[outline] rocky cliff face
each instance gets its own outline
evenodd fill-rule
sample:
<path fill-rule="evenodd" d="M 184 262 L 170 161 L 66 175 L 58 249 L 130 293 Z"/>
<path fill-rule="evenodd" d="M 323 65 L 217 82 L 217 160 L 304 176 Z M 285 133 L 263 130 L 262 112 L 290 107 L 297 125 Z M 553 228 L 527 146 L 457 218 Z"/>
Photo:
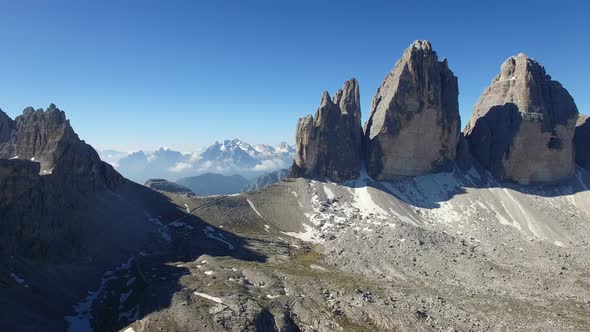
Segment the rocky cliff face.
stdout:
<path fill-rule="evenodd" d="M 36 186 L 40 180 L 39 171 L 40 169 L 39 164 L 31 161 L 14 159 L 12 160 L 0 159 L 0 208 L 8 205 L 28 190 Z"/>
<path fill-rule="evenodd" d="M 0 109 L 0 143 L 3 143 L 9 140 L 12 136 L 14 132 L 15 128 L 15 124 L 13 120 L 5 113 Z"/>
<path fill-rule="evenodd" d="M 523 184 L 555 182 L 572 176 L 575 169 L 573 145 L 572 140 L 578 114 L 577 108 L 572 98 L 559 82 L 552 80 L 539 63 L 521 53 L 508 59 L 502 64 L 500 73 L 483 93 L 474 108 L 472 117 L 464 131 L 472 154 L 500 180 L 512 180 Z"/>
<path fill-rule="evenodd" d="M 590 171 L 590 149 L 588 148 L 590 145 L 590 117 L 582 115 L 580 115 L 577 122 L 575 130 L 574 140 L 575 150 L 575 160 L 578 165 Z"/>
<path fill-rule="evenodd" d="M 296 157 L 292 169 L 292 175 L 330 180 L 340 182 L 358 177 L 361 165 L 362 130 L 361 125 L 360 101 L 358 83 L 356 79 L 346 81 L 343 88 L 337 92 L 332 100 L 327 92 L 323 93 L 320 105 L 314 117 L 310 115 L 306 117 L 299 119 L 296 131 Z"/>
<path fill-rule="evenodd" d="M 23 115 L 16 117 L 10 136 L 6 135 L 7 129 L 0 129 L 0 137 L 8 138 L 0 141 L 0 158 L 30 160 L 40 164 L 40 175 L 46 175 L 55 172 L 70 177 L 80 176 L 92 185 L 101 185 L 114 186 L 121 177 L 107 164 L 102 163 L 96 151 L 79 138 L 72 128 L 63 111 L 59 110 L 53 103 L 45 111 L 41 109 L 35 111 L 32 107 L 24 109 Z"/>
<path fill-rule="evenodd" d="M 429 41 L 415 41 L 404 53 L 391 72 L 385 78 L 372 101 L 371 114 L 365 129 L 365 157 L 368 174 L 378 180 L 391 180 L 401 176 L 410 176 L 421 175 L 444 169 L 454 160 L 460 131 L 460 118 L 458 108 L 458 86 L 457 79 L 449 68 L 446 59 L 440 62 Z"/>
<path fill-rule="evenodd" d="M 70 125 L 63 112 L 52 104 L 46 111 L 27 108 L 14 122 L 4 114 L 0 114 L 0 186 L 0 227 L 2 228 L 0 253 L 18 254 L 28 257 L 42 257 L 56 252 L 65 253 L 81 241 L 79 232 L 84 226 L 78 221 L 86 203 L 91 203 L 97 193 L 107 190 L 114 190 L 123 182 L 123 178 L 109 165 L 101 161 L 94 149 L 79 138 Z"/>

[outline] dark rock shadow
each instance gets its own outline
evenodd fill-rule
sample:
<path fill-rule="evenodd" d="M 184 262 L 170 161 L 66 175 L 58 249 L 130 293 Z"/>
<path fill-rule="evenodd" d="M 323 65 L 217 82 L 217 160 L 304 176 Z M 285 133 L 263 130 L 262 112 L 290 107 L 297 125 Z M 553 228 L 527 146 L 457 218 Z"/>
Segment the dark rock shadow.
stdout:
<path fill-rule="evenodd" d="M 49 255 L 29 256 L 16 252 L 0 256 L 0 309 L 5 313 L 0 320 L 0 330 L 13 331 L 64 331 L 74 322 L 73 330 L 85 330 L 89 325 L 96 331 L 118 330 L 134 321 L 171 305 L 174 294 L 182 289 L 180 278 L 189 272 L 187 268 L 176 266 L 177 263 L 192 262 L 202 255 L 232 257 L 240 260 L 262 262 L 267 259 L 264 255 L 246 248 L 246 239 L 207 223 L 194 215 L 189 215 L 163 194 L 125 179 L 116 189 L 89 193 L 80 197 L 73 206 L 54 205 L 41 212 L 41 217 L 34 216 L 24 219 L 44 227 L 52 226 L 54 221 L 42 216 L 61 217 L 59 229 L 66 228 L 72 239 L 69 250 L 65 244 L 59 251 L 52 250 Z M 20 219 L 0 221 L 0 229 L 6 231 Z M 32 234 L 3 233 L 3 236 L 26 237 L 25 242 L 30 242 Z M 12 272 L 25 281 L 21 285 L 10 276 Z M 13 216 L 9 207 L 1 211 L 0 215 Z M 30 202 L 44 201 L 44 194 L 37 194 L 38 198 Z M 23 206 L 19 205 L 14 208 L 21 211 Z M 68 321 L 64 316 L 72 316 Z M 64 214 L 61 210 L 71 211 Z"/>
<path fill-rule="evenodd" d="M 154 240 L 138 250 L 133 255 L 133 271 L 130 275 L 137 280 L 136 288 L 122 308 L 118 308 L 110 303 L 117 303 L 116 299 L 130 291 L 129 287 L 124 287 L 113 293 L 116 297 L 108 296 L 97 302 L 93 311 L 96 315 L 93 321 L 93 327 L 95 331 L 119 329 L 150 314 L 171 307 L 173 296 L 184 288 L 180 281 L 180 277 L 191 274 L 189 269 L 180 265 L 184 263 L 193 262 L 203 255 L 217 257 L 226 256 L 245 261 L 266 262 L 266 256 L 246 248 L 247 240 L 235 234 L 209 224 L 197 216 L 178 210 L 174 214 L 150 216 L 151 220 L 163 224 L 158 229 L 158 234 L 154 234 Z M 218 203 L 213 200 L 209 202 L 204 202 L 202 206 L 208 206 Z M 157 193 L 162 198 L 172 204 L 166 196 Z M 131 314 L 121 316 L 121 312 Z M 118 301 L 120 307 L 122 301 Z"/>
<path fill-rule="evenodd" d="M 522 118 L 517 105 L 513 103 L 507 103 L 505 104 L 492 107 L 484 116 L 477 119 L 469 136 L 469 141 L 468 145 L 471 155 L 484 166 L 497 178 L 503 178 L 504 172 L 502 164 L 502 159 L 510 157 L 510 147 L 519 129 L 522 122 Z"/>

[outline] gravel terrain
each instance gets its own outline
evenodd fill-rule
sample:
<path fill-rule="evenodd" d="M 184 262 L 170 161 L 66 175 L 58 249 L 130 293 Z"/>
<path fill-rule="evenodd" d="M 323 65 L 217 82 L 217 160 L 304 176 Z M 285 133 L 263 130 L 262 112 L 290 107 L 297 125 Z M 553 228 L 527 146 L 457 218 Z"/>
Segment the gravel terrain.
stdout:
<path fill-rule="evenodd" d="M 295 179 L 289 179 L 259 191 L 234 196 L 196 197 L 168 194 L 180 209 L 187 210 L 204 223 L 198 225 L 179 221 L 168 227 L 171 240 L 158 239 L 153 250 L 136 259 L 139 288 L 131 306 L 136 305 L 134 315 L 119 320 L 111 326 L 122 330 L 145 331 L 537 331 L 586 331 L 590 325 L 590 259 L 588 247 L 590 195 L 587 190 L 590 174 L 582 170 L 569 182 L 551 186 L 522 186 L 495 182 L 486 172 L 472 168 L 389 182 L 375 182 L 363 174 L 356 180 L 341 184 Z M 105 321 L 104 317 L 95 314 L 94 322 Z"/>

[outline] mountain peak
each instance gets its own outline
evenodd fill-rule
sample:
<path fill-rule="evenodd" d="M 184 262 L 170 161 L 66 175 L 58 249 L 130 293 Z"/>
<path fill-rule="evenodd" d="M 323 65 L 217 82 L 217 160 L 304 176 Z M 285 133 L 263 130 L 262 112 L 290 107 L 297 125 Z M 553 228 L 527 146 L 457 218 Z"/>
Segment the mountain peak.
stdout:
<path fill-rule="evenodd" d="M 472 117 L 464 131 L 472 154 L 500 180 L 510 180 L 524 184 L 533 183 L 543 183 L 559 181 L 569 178 L 574 174 L 575 168 L 572 140 L 578 115 L 577 106 L 568 91 L 558 82 L 552 80 L 540 63 L 521 53 L 507 59 L 501 66 L 499 73 L 488 88 L 483 92 L 473 110 Z M 493 143 L 490 137 L 502 137 Z"/>
<path fill-rule="evenodd" d="M 430 41 L 426 40 L 416 40 L 411 44 L 410 49 L 420 50 L 418 51 L 432 52 L 432 45 Z"/>
<path fill-rule="evenodd" d="M 358 176 L 360 168 L 362 133 L 357 81 L 353 79 L 344 83 L 344 87 L 335 94 L 334 103 L 331 99 L 328 92 L 323 93 L 320 105 L 316 112 L 315 118 L 310 116 L 299 119 L 296 130 L 296 156 L 292 168 L 292 175 L 323 179 L 328 179 L 332 181 L 342 181 L 352 179 Z"/>
<path fill-rule="evenodd" d="M 328 106 L 333 104 L 332 100 L 328 91 L 324 91 L 321 98 L 320 107 L 321 108 Z"/>
<path fill-rule="evenodd" d="M 360 111 L 360 99 L 359 86 L 358 82 L 356 78 L 352 78 L 344 83 L 343 88 L 338 90 L 334 97 L 334 103 L 338 105 L 340 109 L 343 114 L 350 114 L 360 119 L 361 116 Z"/>
<path fill-rule="evenodd" d="M 401 58 L 382 83 L 373 99 L 370 116 L 365 128 L 365 156 L 368 175 L 379 180 L 392 180 L 400 176 L 408 176 L 423 175 L 446 168 L 454 159 L 460 132 L 460 120 L 458 100 L 458 84 L 456 78 L 446 62 L 440 62 L 430 42 L 418 40 L 408 47 Z M 415 142 L 420 142 L 418 147 Z"/>

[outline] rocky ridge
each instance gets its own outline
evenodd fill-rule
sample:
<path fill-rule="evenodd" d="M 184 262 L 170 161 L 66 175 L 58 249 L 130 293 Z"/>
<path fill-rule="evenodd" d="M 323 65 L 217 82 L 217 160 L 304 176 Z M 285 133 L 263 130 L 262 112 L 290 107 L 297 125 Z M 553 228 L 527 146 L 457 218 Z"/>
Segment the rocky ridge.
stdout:
<path fill-rule="evenodd" d="M 151 215 L 175 217 L 183 212 L 161 194 L 127 180 L 121 176 L 108 164 L 102 162 L 94 149 L 79 138 L 70 125 L 64 113 L 52 104 L 47 110 L 27 109 L 12 122 L 4 113 L 0 113 L 0 236 L 0 280 L 2 291 L 0 309 L 8 319 L 0 319 L 0 330 L 64 330 L 66 326 L 63 317 L 72 310 L 72 305 L 87 295 L 105 270 L 119 264 L 148 242 L 154 232 L 161 226 L 149 220 Z"/>
<path fill-rule="evenodd" d="M 353 79 L 345 82 L 344 87 L 335 94 L 334 99 L 330 98 L 329 93 L 325 91 L 322 96 L 320 105 L 314 117 L 310 115 L 298 120 L 296 132 L 296 155 L 291 172 L 293 176 L 303 176 L 326 179 L 333 181 L 343 181 L 358 177 L 361 166 L 361 157 L 362 135 L 359 91 L 357 79 Z"/>
<path fill-rule="evenodd" d="M 23 115 L 17 117 L 12 128 L 8 127 L 12 134 L 0 144 L 0 172 L 4 175 L 0 181 L 0 218 L 7 221 L 3 226 L 5 230 L 0 237 L 5 239 L 0 249 L 3 254 L 14 253 L 25 248 L 20 254 L 30 257 L 51 255 L 53 250 L 62 252 L 60 243 L 76 235 L 78 225 L 68 223 L 75 215 L 74 211 L 84 205 L 87 198 L 105 190 L 115 190 L 124 180 L 111 166 L 101 161 L 94 149 L 78 138 L 62 111 L 52 104 L 45 110 L 24 109 Z M 2 135 L 7 132 L 5 125 Z"/>
<path fill-rule="evenodd" d="M 315 117 L 309 116 L 298 120 L 296 133 L 297 153 L 290 175 L 318 179 L 326 179 L 337 182 L 353 179 L 359 174 L 356 166 L 364 165 L 369 176 L 376 180 L 392 181 L 402 177 L 423 175 L 451 169 L 454 164 L 466 169 L 475 161 L 486 168 L 500 181 L 511 181 L 523 184 L 559 182 L 572 177 L 575 169 L 574 145 L 573 141 L 578 111 L 573 99 L 560 83 L 551 79 L 539 63 L 523 54 L 509 58 L 501 67 L 501 72 L 483 93 L 474 108 L 472 117 L 462 134 L 459 129 L 458 90 L 457 80 L 445 59 L 440 62 L 430 42 L 418 40 L 411 45 L 384 80 L 373 99 L 370 117 L 365 125 L 362 144 L 356 144 L 357 132 L 340 123 L 348 123 L 338 116 L 346 107 L 340 104 L 338 93 L 333 102 L 326 91 Z M 576 147 L 579 163 L 585 164 L 584 135 L 585 125 L 579 122 Z M 361 108 L 352 103 L 353 112 Z M 357 92 L 351 100 L 359 101 Z"/>
<path fill-rule="evenodd" d="M 3 125 L 4 129 L 0 131 L 0 136 L 8 137 L 6 134 L 9 128 L 11 133 L 8 139 L 0 140 L 0 158 L 7 159 L 31 160 L 40 164 L 40 175 L 47 175 L 56 172 L 58 177 L 62 176 L 89 182 L 93 185 L 111 187 L 115 186 L 120 177 L 109 165 L 102 163 L 96 151 L 79 138 L 72 128 L 63 111 L 60 110 L 52 103 L 46 110 L 39 109 L 35 110 L 31 107 L 26 108 L 21 116 L 16 117 L 13 128 Z"/>

